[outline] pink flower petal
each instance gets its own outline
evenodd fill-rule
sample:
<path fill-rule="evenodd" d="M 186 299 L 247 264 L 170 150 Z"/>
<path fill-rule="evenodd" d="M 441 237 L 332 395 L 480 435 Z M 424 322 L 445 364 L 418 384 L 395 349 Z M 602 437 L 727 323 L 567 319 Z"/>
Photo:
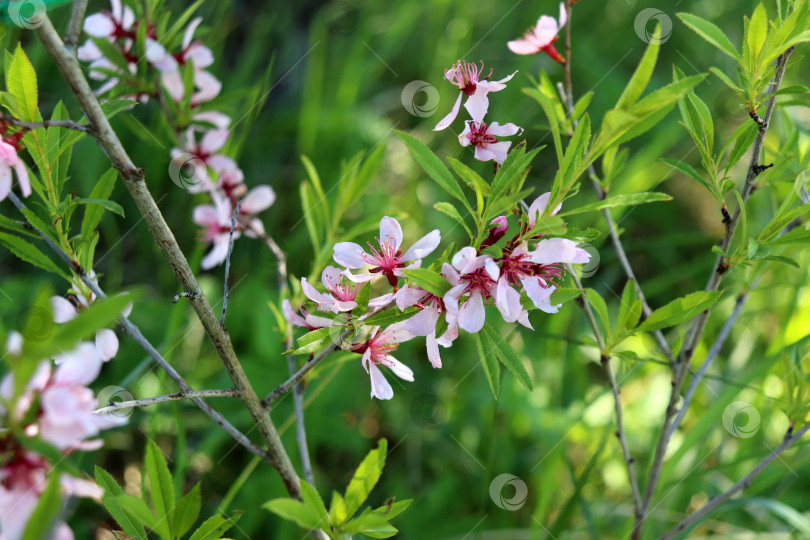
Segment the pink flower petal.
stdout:
<path fill-rule="evenodd" d="M 532 40 L 523 38 L 510 41 L 507 44 L 508 48 L 515 54 L 523 55 L 536 54 L 542 49 Z"/>
<path fill-rule="evenodd" d="M 64 323 L 74 319 L 78 315 L 76 307 L 71 302 L 65 298 L 56 296 L 50 298 L 50 302 L 53 313 L 53 320 L 57 323 Z"/>
<path fill-rule="evenodd" d="M 353 269 L 359 269 L 366 265 L 364 257 L 365 253 L 362 247 L 355 243 L 351 242 L 338 242 L 333 249 L 333 258 L 335 262 L 346 268 Z"/>
<path fill-rule="evenodd" d="M 92 37 L 101 38 L 107 37 L 111 35 L 115 28 L 114 23 L 109 16 L 103 13 L 96 13 L 87 17 L 84 22 L 83 27 L 84 32 Z"/>
<path fill-rule="evenodd" d="M 395 375 L 404 380 L 411 382 L 413 382 L 414 378 L 413 371 L 407 366 L 392 356 L 388 355 L 384 361 L 384 365 L 390 369 Z"/>
<path fill-rule="evenodd" d="M 427 336 L 426 341 L 426 346 L 427 350 L 428 358 L 432 366 L 437 369 L 442 367 L 442 363 L 440 354 L 438 346 L 438 342 L 436 338 L 435 333 L 432 333 Z"/>
<path fill-rule="evenodd" d="M 275 201 L 276 195 L 273 189 L 267 185 L 261 185 L 252 189 L 244 198 L 241 205 L 241 211 L 250 214 L 257 214 L 269 208 Z"/>
<path fill-rule="evenodd" d="M 436 131 L 442 130 L 448 127 L 454 121 L 458 114 L 463 94 L 463 92 L 460 92 L 458 97 L 451 112 L 440 121 L 433 130 Z"/>
<path fill-rule="evenodd" d="M 380 222 L 380 233 L 379 240 L 382 247 L 386 242 L 392 245 L 394 252 L 402 246 L 402 238 L 403 236 L 401 227 L 397 220 L 388 216 L 384 216 Z"/>
<path fill-rule="evenodd" d="M 405 329 L 417 336 L 427 336 L 431 334 L 435 334 L 436 325 L 439 317 L 439 311 L 435 306 L 431 305 L 423 309 L 406 321 Z"/>
<path fill-rule="evenodd" d="M 479 291 L 474 291 L 466 302 L 459 308 L 458 317 L 458 324 L 461 328 L 470 333 L 476 333 L 482 329 L 485 321 L 485 310 L 482 296 Z"/>
<path fill-rule="evenodd" d="M 441 236 L 439 230 L 433 230 L 419 240 L 404 253 L 401 258 L 402 261 L 410 261 L 420 259 L 428 255 L 437 248 L 441 240 Z"/>
<path fill-rule="evenodd" d="M 376 365 L 372 363 L 368 366 L 367 370 L 369 373 L 371 385 L 371 396 L 381 400 L 389 400 L 394 396 L 392 388 L 382 373 Z"/>
<path fill-rule="evenodd" d="M 119 345 L 119 341 L 114 331 L 109 329 L 102 329 L 97 331 L 95 339 L 95 346 L 102 358 L 105 362 L 115 357 L 118 351 Z"/>

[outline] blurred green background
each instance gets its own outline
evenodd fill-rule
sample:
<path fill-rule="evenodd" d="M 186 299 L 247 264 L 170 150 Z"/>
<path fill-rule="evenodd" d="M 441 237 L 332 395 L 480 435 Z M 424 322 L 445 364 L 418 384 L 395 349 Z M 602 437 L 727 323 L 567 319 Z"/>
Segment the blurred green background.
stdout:
<path fill-rule="evenodd" d="M 454 0 L 381 2 L 353 0 L 349 2 L 207 2 L 202 6 L 204 42 L 214 50 L 217 62 L 209 69 L 223 81 L 223 94 L 210 106 L 233 117 L 236 156 L 249 185 L 271 184 L 279 198 L 262 217 L 266 228 L 289 254 L 292 275 L 307 276 L 313 259 L 297 189 L 305 174 L 299 155 L 312 159 L 328 192 L 341 180 L 341 161 L 387 143 L 385 162 L 369 193 L 350 209 L 345 225 L 388 214 L 401 216 L 407 242 L 439 227 L 445 241 L 464 241 L 463 232 L 431 206 L 444 196 L 413 161 L 391 128 L 413 132 L 441 156 L 457 157 L 488 178 L 492 165 L 476 162 L 460 147 L 452 130 L 434 133 L 431 128 L 448 112 L 458 93 L 442 76 L 455 60 L 484 61 L 497 80 L 519 69 L 506 90 L 491 96 L 489 119 L 523 125 L 528 144 L 552 144 L 539 106 L 519 91 L 543 68 L 556 83 L 563 71 L 545 55 L 518 57 L 505 48 L 541 15 L 559 13 L 554 1 L 474 2 Z M 421 339 L 402 345 L 396 356 L 415 370 L 415 383 L 394 384 L 396 396 L 390 403 L 369 400 L 369 380 L 356 355 L 334 355 L 318 369 L 307 387 L 306 425 L 317 486 L 324 498 L 345 487 L 355 467 L 380 436 L 389 439 L 388 465 L 370 500 L 375 507 L 391 496 L 416 500 L 395 522 L 405 539 L 625 538 L 632 520 L 632 503 L 615 431 L 612 399 L 594 351 L 578 343 L 590 330 L 577 306 L 570 302 L 557 315 L 531 314 L 536 331 L 517 330 L 508 337 L 532 374 L 536 388 L 530 393 L 504 374 L 500 399 L 494 402 L 471 340 L 463 338 L 443 354 L 444 368 L 431 369 Z M 779 410 L 782 387 L 778 350 L 810 334 L 807 254 L 793 254 L 804 268 L 777 267 L 766 273 L 711 374 L 674 440 L 647 534 L 650 539 L 738 479 L 780 440 L 788 420 Z M 672 194 L 676 200 L 615 212 L 629 257 L 654 308 L 705 285 L 713 258 L 709 250 L 722 234 L 721 212 L 702 188 L 657 160 L 662 156 L 700 163 L 674 111 L 655 129 L 630 144 L 630 159 L 613 192 L 656 190 Z M 131 489 L 137 485 L 145 440 L 152 437 L 167 451 L 179 485 L 202 481 L 205 512 L 213 513 L 241 474 L 226 511 L 246 510 L 231 537 L 300 539 L 304 532 L 259 508 L 264 501 L 285 493 L 276 473 L 263 463 L 250 470 L 251 457 L 188 402 L 135 411 L 128 427 L 105 434 L 105 448 L 83 458 L 83 471 L 100 464 Z M 674 12 L 691 11 L 720 25 L 737 44 L 755 1 L 667 1 L 583 0 L 574 7 L 572 68 L 575 97 L 596 91 L 589 113 L 596 123 L 616 101 L 645 48 L 633 25 L 642 8 L 658 7 L 674 23 L 649 88 L 669 83 L 673 63 L 690 75 L 715 66 L 730 72 L 731 62 L 676 20 Z M 131 317 L 195 388 L 225 388 L 230 383 L 190 308 L 169 301 L 180 290 L 124 189 L 118 184 L 112 197 L 126 209 L 126 219 L 105 213 L 95 267 L 107 292 L 130 288 L 146 290 Z M 267 302 L 278 302 L 275 261 L 260 242 L 242 238 L 233 253 L 227 327 L 256 391 L 262 396 L 288 377 L 280 336 Z M 742 499 L 727 504 L 694 533 L 753 538 L 810 538 L 810 453 L 801 445 L 766 470 Z M 171 182 L 167 173 L 171 138 L 156 120 L 158 106 L 152 102 L 112 120 L 136 164 L 145 168 L 147 183 L 182 247 L 196 265 L 206 249 L 194 240 L 198 232 L 190 217 L 196 200 Z M 630 343 L 642 360 L 619 365 L 630 447 L 643 480 L 669 393 L 669 372 L 651 340 L 639 337 Z M 799 171 L 794 158 L 777 152 L 790 121 L 806 136 L 810 121 L 807 109 L 778 110 L 765 161 L 777 165 L 759 178 L 763 188 L 749 204 L 749 227 L 764 226 Z M 61 284 L 0 251 L 0 314 L 4 328 L 20 327 L 24 308 L 47 283 L 63 294 Z M 137 398 L 175 391 L 132 341 L 123 336 L 121 350 L 93 387 L 120 386 Z M 78 106 L 34 35 L 10 26 L 5 43 L 21 40 L 39 75 L 41 109 L 45 116 L 61 98 L 77 118 Z M 728 136 L 748 115 L 718 79 L 710 76 L 696 91 L 711 108 L 721 136 Z M 70 176 L 76 193 L 86 197 L 109 163 L 89 138 L 76 147 Z M 597 272 L 585 280 L 615 306 L 625 278 L 605 236 L 593 242 L 601 257 Z M 734 438 L 722 427 L 722 409 L 736 398 L 755 404 L 761 427 L 753 438 Z M 84 501 L 71 505 L 68 519 L 78 538 L 97 538 L 112 522 L 100 506 Z M 512 473 L 528 485 L 527 503 L 514 512 L 499 508 L 490 496 L 490 481 L 502 473 Z M 413 115 L 403 106 L 402 89 L 416 79 L 436 88 L 440 99 L 434 114 Z M 538 195 L 549 189 L 557 163 L 550 147 L 539 154 L 526 184 Z M 290 398 L 284 398 L 271 413 L 298 468 Z M 221 304 L 223 271 L 221 266 L 200 278 L 215 309 Z M 250 419 L 236 401 L 211 402 L 242 430 L 250 430 Z M 717 306 L 706 333 L 712 339 L 734 304 L 731 292 Z M 807 84 L 808 64 L 800 47 L 786 84 Z M 606 229 L 600 215 L 593 213 L 572 217 L 570 226 Z M 735 292 L 751 280 L 751 271 L 736 270 L 724 285 Z M 587 185 L 567 206 L 594 202 L 595 196 Z M 266 94 L 256 122 L 238 121 Z M 71 9 L 62 6 L 50 14 L 62 29 Z M 89 14 L 109 6 L 91 0 Z M 682 327 L 667 334 L 677 344 Z M 180 14 L 184 3 L 169 3 Z M 425 93 L 414 97 L 424 107 Z"/>

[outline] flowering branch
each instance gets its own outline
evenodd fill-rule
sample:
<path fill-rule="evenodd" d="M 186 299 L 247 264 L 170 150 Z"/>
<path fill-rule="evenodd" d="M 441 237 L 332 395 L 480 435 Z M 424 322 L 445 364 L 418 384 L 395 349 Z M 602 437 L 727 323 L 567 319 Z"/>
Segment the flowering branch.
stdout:
<path fill-rule="evenodd" d="M 179 373 L 171 366 L 148 340 L 144 337 L 139 328 L 126 317 L 122 315 L 118 321 L 123 328 L 169 376 L 186 395 L 194 392 Z M 191 398 L 194 403 L 210 418 L 219 425 L 240 444 L 253 453 L 271 464 L 271 460 L 266 450 L 259 447 L 230 423 L 218 412 L 212 409 L 206 402 L 198 398 Z M 99 299 L 108 297 L 104 292 L 77 261 L 75 261 L 45 234 L 34 227 L 26 218 L 25 227 L 36 232 L 57 255 L 62 260 L 69 265 L 80 278 Z M 14 193 L 9 193 L 9 199 L 21 212 L 26 207 Z"/>
<path fill-rule="evenodd" d="M 250 414 L 267 446 L 271 464 L 277 469 L 290 495 L 296 498 L 301 497 L 298 478 L 272 421 L 262 406 L 237 357 L 227 332 L 219 325 L 213 310 L 202 291 L 185 257 L 144 182 L 144 171 L 134 165 L 111 126 L 85 77 L 77 60 L 65 46 L 46 15 L 36 32 L 74 93 L 94 130 L 94 135 L 113 165 L 118 171 L 125 185 L 148 225 L 153 238 L 172 268 L 184 291 L 198 293 L 188 299 L 221 359 L 235 387 L 240 390 L 240 399 Z"/>
<path fill-rule="evenodd" d="M 106 414 L 125 409 L 145 407 L 160 403 L 190 399 L 213 397 L 238 397 L 237 391 L 233 389 L 215 389 L 213 390 L 187 391 L 183 391 L 173 394 L 135 400 L 116 402 L 112 402 L 108 406 L 95 410 L 93 414 Z"/>
<path fill-rule="evenodd" d="M 678 410 L 677 405 L 691 358 L 704 330 L 710 311 L 708 309 L 695 316 L 685 338 L 683 346 L 673 367 L 672 389 L 655 452 L 644 497 L 641 516 L 637 519 L 633 529 L 632 539 L 636 540 L 640 538 L 648 507 L 659 481 L 670 437 L 674 430 L 670 429 Z M 752 146 L 751 158 L 741 196 L 742 204 L 745 204 L 753 191 L 754 181 L 760 172 L 760 160 L 765 138 L 775 105 L 775 93 L 779 88 L 784 75 L 788 59 L 793 50 L 792 46 L 778 57 L 773 81 L 769 90 L 770 97 L 763 125 L 759 123 L 759 128 Z M 729 268 L 725 256 L 717 256 L 705 291 L 717 291 L 723 275 Z M 725 254 L 729 251 L 742 211 L 742 206 L 738 205 L 731 219 L 723 219 L 726 227 L 721 249 Z"/>
<path fill-rule="evenodd" d="M 756 476 L 785 450 L 799 440 L 810 428 L 810 423 L 806 423 L 797 433 L 793 434 L 794 426 L 790 426 L 784 436 L 782 441 L 778 447 L 774 449 L 743 478 L 723 493 L 710 499 L 705 505 L 680 522 L 668 532 L 661 536 L 658 540 L 668 540 L 675 537 L 689 526 L 698 521 L 714 509 L 737 493 L 749 487 Z"/>

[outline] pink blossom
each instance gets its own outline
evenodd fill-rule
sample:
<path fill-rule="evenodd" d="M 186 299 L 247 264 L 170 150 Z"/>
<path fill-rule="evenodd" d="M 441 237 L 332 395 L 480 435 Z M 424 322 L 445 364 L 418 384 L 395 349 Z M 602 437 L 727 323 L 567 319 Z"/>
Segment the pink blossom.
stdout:
<path fill-rule="evenodd" d="M 499 164 L 503 164 L 512 141 L 498 141 L 497 136 L 508 136 L 522 133 L 523 129 L 510 122 L 502 126 L 497 121 L 488 126 L 485 122 L 474 121 L 466 121 L 464 130 L 459 136 L 459 143 L 465 147 L 473 144 L 475 151 L 474 156 L 477 160 L 484 161 L 492 160 Z"/>
<path fill-rule="evenodd" d="M 528 230 L 535 226 L 537 219 L 542 216 L 549 201 L 551 193 L 550 192 L 546 192 L 535 199 L 529 207 L 528 216 Z M 560 203 L 551 213 L 552 216 L 557 214 L 563 205 Z"/>
<path fill-rule="evenodd" d="M 100 13 L 96 13 L 87 17 L 84 22 L 83 27 L 84 32 L 89 35 L 96 38 L 105 38 L 114 40 L 126 37 L 131 39 L 135 37 L 132 31 L 135 20 L 135 16 L 133 10 L 128 6 L 122 4 L 121 0 L 111 0 L 111 11 L 104 11 Z"/>
<path fill-rule="evenodd" d="M 522 55 L 535 54 L 542 51 L 546 53 L 554 60 L 559 63 L 564 64 L 566 60 L 558 53 L 553 44 L 558 38 L 557 34 L 565 25 L 567 21 L 567 14 L 565 8 L 565 4 L 560 2 L 559 22 L 550 16 L 542 15 L 538 20 L 534 28 L 529 28 L 522 38 L 508 42 L 507 45 L 512 52 Z"/>
<path fill-rule="evenodd" d="M 438 230 L 433 230 L 419 240 L 409 249 L 403 253 L 401 249 L 402 241 L 402 228 L 396 219 L 386 216 L 380 220 L 380 235 L 376 238 L 379 249 L 374 247 L 369 242 L 370 254 L 366 253 L 362 247 L 352 242 L 338 242 L 334 247 L 333 259 L 342 266 L 348 269 L 358 269 L 368 265 L 372 267 L 369 274 L 348 275 L 353 281 L 360 282 L 368 281 L 380 275 L 385 275 L 391 287 L 396 287 L 398 276 L 403 276 L 401 269 L 418 268 L 421 264 L 421 259 L 434 251 L 440 242 L 440 234 Z"/>
<path fill-rule="evenodd" d="M 202 241 L 212 243 L 212 250 L 201 260 L 201 268 L 206 271 L 226 261 L 229 245 L 231 226 L 233 215 L 229 201 L 214 196 L 214 204 L 197 206 L 193 212 L 193 222 L 202 227 Z M 235 241 L 241 234 L 241 227 L 237 221 L 233 236 Z"/>
<path fill-rule="evenodd" d="M 480 68 L 476 64 L 458 61 L 449 70 L 445 70 L 445 78 L 461 90 L 451 112 L 437 124 L 433 131 L 445 129 L 453 122 L 458 113 L 463 95 L 469 96 L 464 106 L 473 117 L 483 117 L 488 109 L 488 93 L 500 91 L 506 87 L 505 83 L 509 81 L 515 75 L 517 71 L 503 79 L 496 81 L 490 81 L 491 73 L 485 77 L 480 76 L 483 72 L 483 61 Z"/>
<path fill-rule="evenodd" d="M 306 328 L 311 331 L 320 328 L 327 328 L 332 326 L 334 321 L 327 318 L 309 314 L 302 306 L 299 310 L 300 314 L 294 311 L 289 300 L 285 299 L 282 302 L 282 312 L 286 321 L 295 326 Z"/>
<path fill-rule="evenodd" d="M 380 365 L 387 367 L 398 377 L 412 383 L 414 379 L 412 370 L 392 356 L 390 353 L 397 349 L 399 343 L 406 341 L 414 337 L 412 333 L 408 332 L 405 328 L 406 321 L 393 324 L 381 332 L 378 326 L 371 330 L 371 338 L 364 342 L 354 346 L 353 351 L 362 354 L 362 365 L 370 376 L 371 386 L 371 396 L 383 400 L 387 400 L 393 398 L 393 390 L 380 369 Z"/>
<path fill-rule="evenodd" d="M 425 336 L 428 358 L 434 368 L 442 368 L 442 363 L 438 345 L 449 348 L 458 335 L 458 327 L 456 322 L 448 321 L 448 329 L 437 339 L 436 332 L 436 326 L 441 315 L 447 315 L 447 309 L 442 298 L 436 296 L 418 287 L 406 285 L 396 292 L 397 306 L 403 311 L 408 307 L 417 306 L 420 311 L 406 321 L 405 329 L 417 336 Z M 448 263 L 444 263 L 443 274 L 446 279 L 451 278 L 452 268 Z"/>
<path fill-rule="evenodd" d="M 21 193 L 23 197 L 28 197 L 32 192 L 28 172 L 24 164 L 17 154 L 17 149 L 12 145 L 0 138 L 0 201 L 4 200 L 8 195 L 11 190 L 13 181 L 11 170 L 14 169 L 19 183 Z"/>
<path fill-rule="evenodd" d="M 48 483 L 47 473 L 52 467 L 43 457 L 25 449 L 18 449 L 4 461 L 0 473 L 0 540 L 19 540 L 22 536 L 41 495 Z M 67 496 L 90 497 L 99 500 L 103 492 L 95 483 L 63 474 L 59 479 L 62 493 Z M 58 521 L 54 526 L 51 537 L 54 540 L 73 540 L 74 536 L 69 527 L 62 521 Z"/>
<path fill-rule="evenodd" d="M 487 255 L 478 255 L 474 247 L 463 247 L 452 259 L 452 267 L 448 266 L 444 269 L 451 284 L 456 284 L 442 297 L 449 314 L 448 322 L 457 321 L 458 326 L 468 332 L 473 333 L 480 331 L 485 321 L 485 312 L 484 303 L 493 297 L 493 289 L 498 279 L 500 272 L 492 257 Z"/>
<path fill-rule="evenodd" d="M 195 127 L 189 127 L 184 134 L 183 149 L 173 148 L 170 153 L 172 159 L 180 169 L 189 159 L 190 154 L 195 161 L 190 164 L 195 166 L 194 179 L 189 188 L 190 192 L 195 193 L 212 190 L 214 186 L 207 169 L 210 168 L 218 174 L 224 171 L 232 171 L 239 168 L 232 158 L 219 153 L 230 137 L 230 131 L 226 128 L 220 128 L 207 130 L 198 142 Z M 241 170 L 236 177 L 241 181 Z M 196 169 L 202 164 L 201 170 Z"/>

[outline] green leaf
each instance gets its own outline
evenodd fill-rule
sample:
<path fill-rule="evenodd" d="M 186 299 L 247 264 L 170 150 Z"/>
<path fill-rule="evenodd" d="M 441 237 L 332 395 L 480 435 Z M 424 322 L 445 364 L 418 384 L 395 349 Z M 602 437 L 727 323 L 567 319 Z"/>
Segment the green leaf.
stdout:
<path fill-rule="evenodd" d="M 687 13 L 678 13 L 677 15 L 684 23 L 688 27 L 698 34 L 698 35 L 721 51 L 742 64 L 742 58 L 728 37 L 723 33 L 721 29 L 712 23 L 695 15 Z"/>
<path fill-rule="evenodd" d="M 746 42 L 751 65 L 750 71 L 756 73 L 757 60 L 767 37 L 768 25 L 767 15 L 764 7 L 761 2 L 756 7 L 749 23 Z"/>
<path fill-rule="evenodd" d="M 414 499 L 407 499 L 402 501 L 390 502 L 390 503 L 372 510 L 373 513 L 384 515 L 389 521 L 399 515 L 407 509 Z"/>
<path fill-rule="evenodd" d="M 509 371 L 513 374 L 520 384 L 530 390 L 534 387 L 530 377 L 518 356 L 514 351 L 510 344 L 507 343 L 505 337 L 498 333 L 492 326 L 487 323 L 482 330 L 487 336 L 494 346 L 494 353 L 498 360 L 506 366 Z"/>
<path fill-rule="evenodd" d="M 598 293 L 598 292 L 591 288 L 586 288 L 585 293 L 587 300 L 596 312 L 600 319 L 605 333 L 606 341 L 608 343 L 612 342 L 611 335 L 611 329 L 607 306 L 603 298 Z"/>
<path fill-rule="evenodd" d="M 496 400 L 498 399 L 500 387 L 500 367 L 494 354 L 495 345 L 484 332 L 479 332 L 473 335 L 480 360 L 482 366 L 492 393 Z"/>
<path fill-rule="evenodd" d="M 38 89 L 37 84 L 37 76 L 33 66 L 18 42 L 13 56 L 6 72 L 6 86 L 9 92 L 16 100 L 18 107 L 18 112 L 22 120 L 32 122 L 37 120 Z"/>
<path fill-rule="evenodd" d="M 451 172 L 429 148 L 420 141 L 408 133 L 394 130 L 398 137 L 405 143 L 414 159 L 435 182 L 452 196 L 463 203 L 472 214 L 473 212 L 458 182 Z"/>
<path fill-rule="evenodd" d="M 322 201 L 317 201 L 312 187 L 308 181 L 302 181 L 300 188 L 300 193 L 302 208 L 304 214 L 303 218 L 305 222 L 310 238 L 312 245 L 316 255 L 321 251 L 321 234 L 324 222 L 318 209 Z"/>
<path fill-rule="evenodd" d="M 285 498 L 283 499 L 274 499 L 265 503 L 262 507 L 287 520 L 298 524 L 298 526 L 308 530 L 314 530 L 320 528 L 327 524 L 321 522 L 321 518 L 316 511 L 303 503 L 294 499 Z"/>
<path fill-rule="evenodd" d="M 414 307 L 401 311 L 395 307 L 391 308 L 375 314 L 362 321 L 365 325 L 372 326 L 386 326 L 409 319 L 418 312 L 418 308 Z"/>
<path fill-rule="evenodd" d="M 589 106 L 594 95 L 594 91 L 589 91 L 581 97 L 577 102 L 575 106 L 571 117 L 575 120 L 579 119 L 587 110 Z"/>
<path fill-rule="evenodd" d="M 575 299 L 583 293 L 585 289 L 571 288 L 559 288 L 554 291 L 550 298 L 550 302 L 553 304 L 561 304 Z"/>
<path fill-rule="evenodd" d="M 739 96 L 743 96 L 743 90 L 736 85 L 724 72 L 715 67 L 710 67 L 709 71 L 719 78 L 724 84 L 732 90 Z"/>
<path fill-rule="evenodd" d="M 553 103 L 549 97 L 538 89 L 530 88 L 524 88 L 522 91 L 527 95 L 535 99 L 540 105 L 544 112 L 548 120 L 554 143 L 556 153 L 559 165 L 561 166 L 563 161 L 563 146 L 559 127 L 560 121 L 555 111 Z"/>
<path fill-rule="evenodd" d="M 118 99 L 113 99 L 100 104 L 102 110 L 107 118 L 109 119 L 120 113 L 133 108 L 140 103 L 132 99 L 120 98 Z"/>
<path fill-rule="evenodd" d="M 114 168 L 109 168 L 96 183 L 91 193 L 89 200 L 107 200 L 112 193 L 118 174 Z M 82 224 L 82 236 L 89 237 L 90 233 L 96 229 L 103 215 L 105 206 L 90 204 L 85 209 Z M 120 215 L 123 215 L 123 210 Z"/>
<path fill-rule="evenodd" d="M 188 540 L 217 540 L 239 520 L 242 514 L 242 511 L 236 511 L 229 519 L 221 515 L 215 515 L 205 521 Z M 299 504 L 298 501 L 293 501 Z"/>
<path fill-rule="evenodd" d="M 636 326 L 640 318 L 642 310 L 641 302 L 638 298 L 635 281 L 631 279 L 626 282 L 622 295 L 616 327 L 616 334 L 623 330 L 629 329 Z"/>
<path fill-rule="evenodd" d="M 448 161 L 456 172 L 469 187 L 477 192 L 481 193 L 482 197 L 488 197 L 490 193 L 490 186 L 478 173 L 465 164 L 451 157 L 447 157 Z"/>
<path fill-rule="evenodd" d="M 359 533 L 363 534 L 374 533 L 374 538 L 387 538 L 395 534 L 399 531 L 389 523 L 387 519 L 383 516 L 372 512 L 368 512 L 350 521 L 340 529 L 345 534 L 355 534 Z"/>
<path fill-rule="evenodd" d="M 714 193 L 713 187 L 708 184 L 692 166 L 687 163 L 674 159 L 662 158 L 661 161 L 680 171 L 687 176 L 697 181 L 711 192 Z"/>
<path fill-rule="evenodd" d="M 348 486 L 344 497 L 348 516 L 353 516 L 356 512 L 366 500 L 371 491 L 378 481 L 385 465 L 387 454 L 387 440 L 383 438 L 379 440 L 378 447 L 367 454 L 355 472 Z"/>
<path fill-rule="evenodd" d="M 461 215 L 458 211 L 455 206 L 448 202 L 441 202 L 434 204 L 434 209 L 435 209 L 452 218 L 463 227 L 470 237 L 470 238 L 474 238 L 474 236 Z"/>
<path fill-rule="evenodd" d="M 721 295 L 721 291 L 697 291 L 677 299 L 654 311 L 637 329 L 639 331 L 652 331 L 677 325 L 683 322 L 690 320 L 701 312 L 707 310 L 718 300 Z"/>
<path fill-rule="evenodd" d="M 333 491 L 329 511 L 330 521 L 333 526 L 338 527 L 345 523 L 349 517 L 347 511 L 344 499 L 337 491 Z"/>
<path fill-rule="evenodd" d="M 85 198 L 80 198 L 75 201 L 79 204 L 91 205 L 95 205 L 100 206 L 124 218 L 124 211 L 120 204 L 110 200 L 101 199 Z"/>
<path fill-rule="evenodd" d="M 750 148 L 759 131 L 759 126 L 753 122 L 746 122 L 744 125 L 744 129 L 736 137 L 734 145 L 729 155 L 728 161 L 726 165 L 726 170 L 730 169 L 733 165 L 737 163 Z"/>
<path fill-rule="evenodd" d="M 52 538 L 53 528 L 62 510 L 62 499 L 59 472 L 54 471 L 48 480 L 47 486 L 43 492 L 39 497 L 39 501 L 33 511 L 28 518 L 28 521 L 22 536 L 22 540 L 43 540 L 47 538 Z"/>
<path fill-rule="evenodd" d="M 321 350 L 324 344 L 331 339 L 332 332 L 331 328 L 320 328 L 310 331 L 297 339 L 298 347 L 291 353 L 296 355 L 309 354 Z"/>
<path fill-rule="evenodd" d="M 117 503 L 114 498 L 125 493 L 123 490 L 111 475 L 96 465 L 95 470 L 95 475 L 96 483 L 106 491 L 102 498 L 102 503 L 113 518 L 125 533 L 132 537 L 143 538 L 147 536 L 143 525 L 126 510 Z"/>
<path fill-rule="evenodd" d="M 797 228 L 771 241 L 767 242 L 767 245 L 771 247 L 801 243 L 810 243 L 810 229 L 806 228 Z"/>
<path fill-rule="evenodd" d="M 653 39 L 650 40 L 642 58 L 614 108 L 619 109 L 629 110 L 636 102 L 640 98 L 647 86 L 653 73 L 660 47 L 660 39 L 661 25 L 657 24 Z"/>
<path fill-rule="evenodd" d="M 171 540 L 172 536 L 169 530 L 169 525 L 168 520 L 164 517 L 158 518 L 143 499 L 130 494 L 123 494 L 109 498 L 112 502 L 125 509 L 132 516 L 145 527 L 155 532 L 165 540 Z"/>
<path fill-rule="evenodd" d="M 319 525 L 315 528 L 328 529 L 329 523 L 329 516 L 323 501 L 317 491 L 308 483 L 304 480 L 300 481 L 302 499 L 303 503 L 317 515 L 319 516 Z"/>
<path fill-rule="evenodd" d="M 645 192 L 643 193 L 636 193 L 619 195 L 564 212 L 557 214 L 559 217 L 600 210 L 604 208 L 612 208 L 617 207 L 632 206 L 654 202 L 667 201 L 672 200 L 672 197 L 666 194 L 657 192 Z"/>
<path fill-rule="evenodd" d="M 191 528 L 199 516 L 201 504 L 200 482 L 198 482 L 195 486 L 178 501 L 176 507 L 172 510 L 171 517 L 171 529 L 174 535 L 179 537 L 185 535 Z"/>
<path fill-rule="evenodd" d="M 150 497 L 156 516 L 161 522 L 165 522 L 167 531 L 172 535 L 171 524 L 171 512 L 175 505 L 175 493 L 170 471 L 161 451 L 154 442 L 150 441 L 147 445 L 144 464 L 150 487 Z"/>
<path fill-rule="evenodd" d="M 434 295 L 441 298 L 452 286 L 442 275 L 434 271 L 423 268 L 416 268 L 402 270 L 403 274 L 409 279 L 413 281 L 422 288 Z"/>
<path fill-rule="evenodd" d="M 51 259 L 46 256 L 36 247 L 23 238 L 6 233 L 0 232 L 0 244 L 10 251 L 14 255 L 24 261 L 37 267 L 62 277 L 70 281 L 68 274 L 54 263 Z"/>

